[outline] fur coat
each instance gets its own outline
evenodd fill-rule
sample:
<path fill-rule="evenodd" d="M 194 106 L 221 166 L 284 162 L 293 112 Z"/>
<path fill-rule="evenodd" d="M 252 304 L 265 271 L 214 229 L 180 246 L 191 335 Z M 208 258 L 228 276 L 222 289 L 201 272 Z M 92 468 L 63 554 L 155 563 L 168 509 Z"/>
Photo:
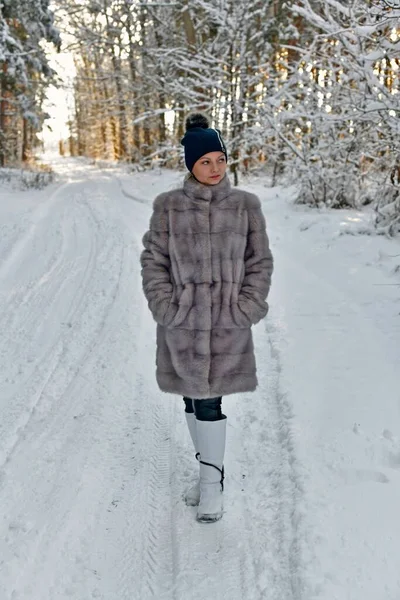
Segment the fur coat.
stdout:
<path fill-rule="evenodd" d="M 270 288 L 273 260 L 269 247 L 265 221 L 258 196 L 230 186 L 227 175 L 215 186 L 202 185 L 191 176 L 185 180 L 183 188 L 161 194 L 154 201 L 149 231 L 143 237 L 144 250 L 141 255 L 143 289 L 151 312 L 157 324 L 156 379 L 162 391 L 197 399 L 202 399 L 255 390 L 257 385 L 256 368 L 251 326 L 265 317 L 268 311 L 267 296 Z"/>

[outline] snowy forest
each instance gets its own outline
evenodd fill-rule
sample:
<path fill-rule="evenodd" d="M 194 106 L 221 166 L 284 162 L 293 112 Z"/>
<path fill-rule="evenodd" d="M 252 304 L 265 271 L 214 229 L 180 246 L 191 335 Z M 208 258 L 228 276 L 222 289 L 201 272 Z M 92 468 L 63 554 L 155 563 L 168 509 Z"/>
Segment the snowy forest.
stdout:
<path fill-rule="evenodd" d="M 182 161 L 180 143 L 186 116 L 195 109 L 206 112 L 227 138 L 232 178 L 237 185 L 241 174 L 268 170 L 273 185 L 283 176 L 297 182 L 299 190 L 298 202 L 340 208 L 374 204 L 378 232 L 393 235 L 400 232 L 400 3 L 394 0 L 142 0 L 0 0 L 0 166 L 13 166 L 32 160 L 46 115 L 42 109 L 48 84 L 62 85 L 62 73 L 57 74 L 49 67 L 49 54 L 62 50 L 73 53 L 76 72 L 73 87 L 74 109 L 70 117 L 70 137 L 59 144 L 64 152 L 93 159 L 116 160 L 145 167 L 179 167 Z"/>

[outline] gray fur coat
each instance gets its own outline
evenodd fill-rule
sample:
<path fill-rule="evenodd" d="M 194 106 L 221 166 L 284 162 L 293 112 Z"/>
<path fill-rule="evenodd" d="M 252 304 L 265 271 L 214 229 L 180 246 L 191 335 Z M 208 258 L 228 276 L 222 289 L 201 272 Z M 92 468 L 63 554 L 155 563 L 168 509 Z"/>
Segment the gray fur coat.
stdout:
<path fill-rule="evenodd" d="M 161 390 L 192 398 L 201 399 L 254 390 L 257 385 L 256 368 L 251 326 L 265 317 L 268 311 L 267 297 L 270 287 L 273 263 L 260 202 L 255 195 L 230 186 L 229 178 L 225 176 L 223 180 L 214 186 L 202 185 L 192 177 L 186 179 L 182 188 L 161 194 L 154 201 L 149 231 L 143 237 L 144 250 L 141 255 L 143 289 L 151 312 L 157 324 L 156 379 Z"/>

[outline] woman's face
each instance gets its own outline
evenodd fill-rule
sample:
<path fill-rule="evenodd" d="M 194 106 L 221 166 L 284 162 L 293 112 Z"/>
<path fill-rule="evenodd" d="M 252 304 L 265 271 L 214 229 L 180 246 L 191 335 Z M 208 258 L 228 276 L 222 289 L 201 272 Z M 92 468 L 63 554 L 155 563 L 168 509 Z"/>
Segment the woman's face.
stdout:
<path fill-rule="evenodd" d="M 206 154 L 196 161 L 193 167 L 192 172 L 196 179 L 201 183 L 208 185 L 215 185 L 220 182 L 223 177 L 224 177 L 227 165 L 225 154 L 219 151 L 215 151 Z"/>

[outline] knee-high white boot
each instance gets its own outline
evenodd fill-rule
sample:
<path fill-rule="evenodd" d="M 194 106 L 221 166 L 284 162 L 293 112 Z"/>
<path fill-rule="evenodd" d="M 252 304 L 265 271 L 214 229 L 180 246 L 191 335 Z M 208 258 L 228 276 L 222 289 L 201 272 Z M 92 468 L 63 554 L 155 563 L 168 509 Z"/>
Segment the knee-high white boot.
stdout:
<path fill-rule="evenodd" d="M 223 464 L 225 449 L 227 417 L 217 421 L 196 421 L 197 447 L 200 454 L 200 499 L 197 516 L 197 520 L 201 522 L 215 522 L 222 518 L 223 510 L 223 489 L 224 471 Z"/>
<path fill-rule="evenodd" d="M 196 483 L 187 490 L 184 496 L 185 503 L 189 506 L 198 506 L 200 499 L 200 479 Z M 197 458 L 198 449 L 197 444 L 197 431 L 195 414 L 185 412 L 186 420 Z"/>

